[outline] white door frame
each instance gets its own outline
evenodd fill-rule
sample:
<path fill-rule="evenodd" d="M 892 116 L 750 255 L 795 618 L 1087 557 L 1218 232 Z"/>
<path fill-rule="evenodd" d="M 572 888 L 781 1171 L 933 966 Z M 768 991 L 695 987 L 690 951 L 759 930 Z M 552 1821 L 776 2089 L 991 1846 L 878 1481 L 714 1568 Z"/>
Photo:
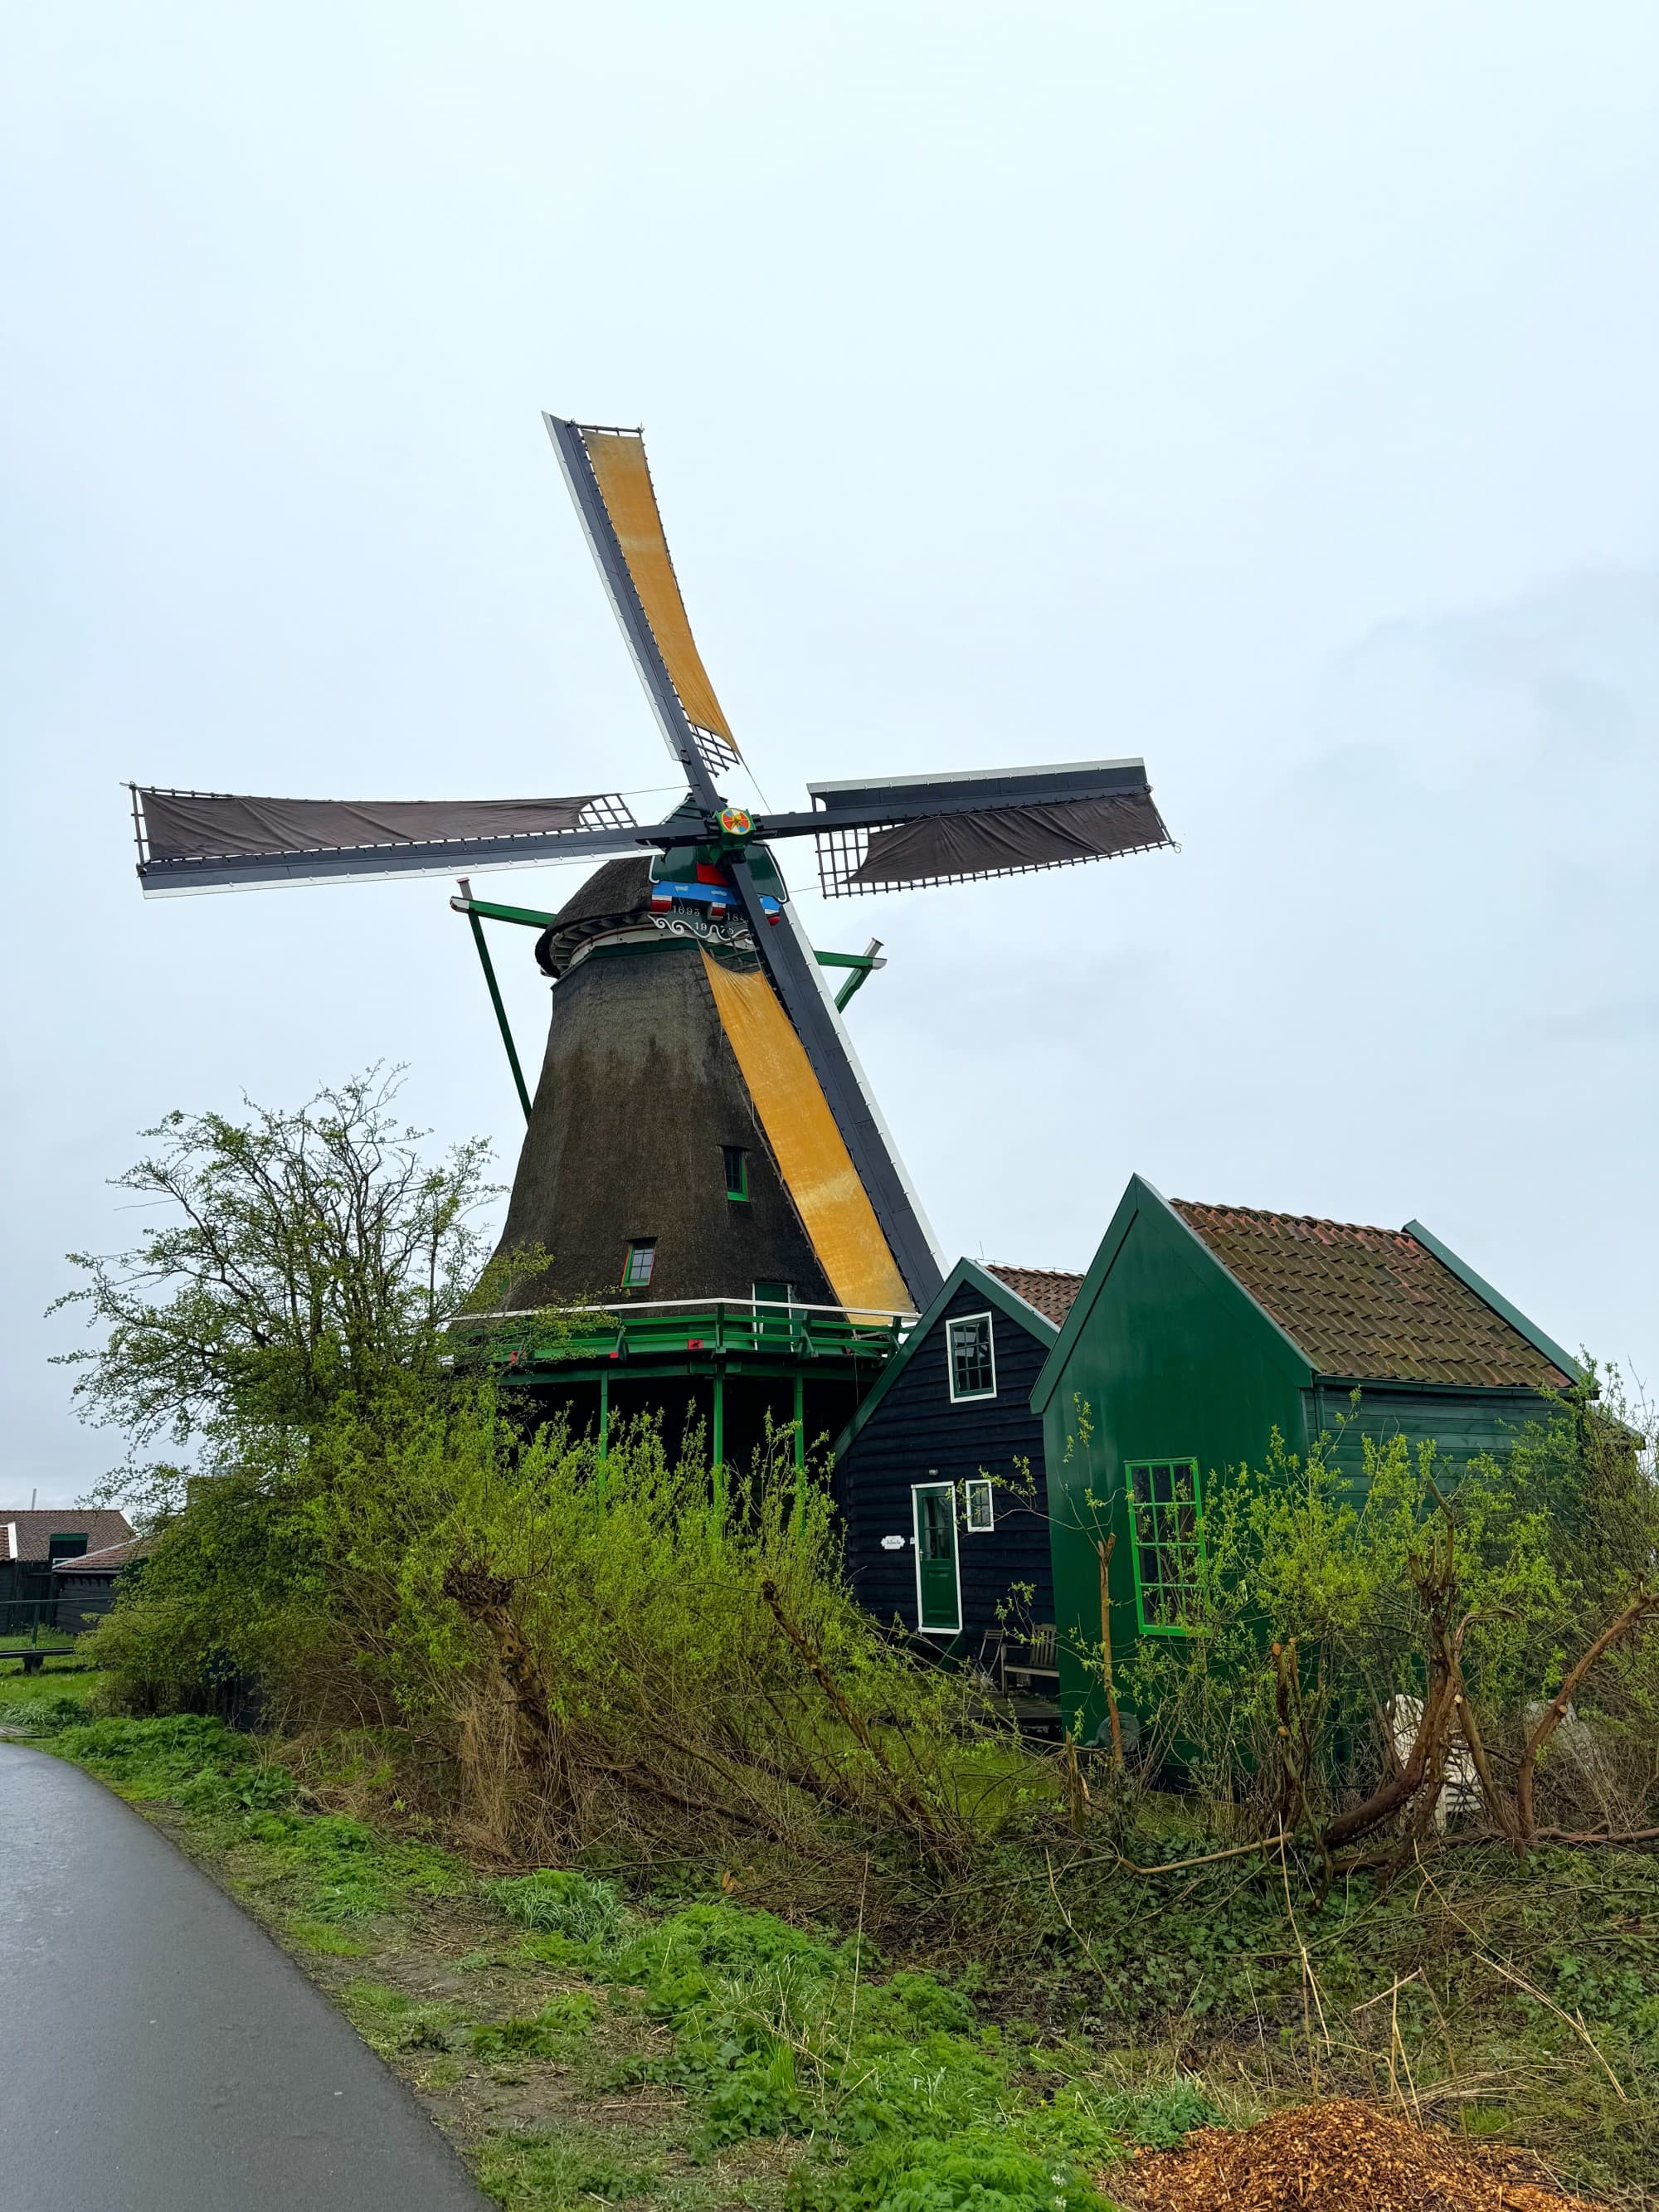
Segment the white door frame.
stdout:
<path fill-rule="evenodd" d="M 963 1624 L 960 1540 L 957 1523 L 955 1482 L 934 1480 L 911 1485 L 918 1630 L 922 1634 L 961 1634 Z M 920 1495 L 923 1491 L 943 1491 L 949 1494 L 951 1536 L 951 1560 L 956 1604 L 954 1622 L 949 1625 L 925 1622 L 922 1595 Z"/>

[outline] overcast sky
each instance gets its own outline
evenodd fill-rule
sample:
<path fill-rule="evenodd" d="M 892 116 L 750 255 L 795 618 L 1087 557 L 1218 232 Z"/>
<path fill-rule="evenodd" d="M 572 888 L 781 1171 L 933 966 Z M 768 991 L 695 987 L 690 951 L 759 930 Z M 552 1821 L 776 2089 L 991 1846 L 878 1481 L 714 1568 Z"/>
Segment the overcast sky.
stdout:
<path fill-rule="evenodd" d="M 141 1223 L 106 1186 L 166 1109 L 289 1102 L 374 1060 L 407 1061 L 409 1111 L 445 1139 L 489 1132 L 510 1174 L 522 1126 L 468 937 L 441 880 L 143 902 L 121 779 L 316 797 L 501 796 L 667 786 L 672 775 L 570 509 L 538 410 L 644 427 L 680 577 L 709 670 L 768 800 L 799 805 L 806 779 L 1143 753 L 1179 851 L 1042 877 L 823 906 L 797 860 L 797 896 L 817 943 L 890 954 L 849 1014 L 858 1048 L 948 1255 L 1083 1268 L 1132 1170 L 1170 1194 L 1395 1225 L 1418 1216 L 1553 1334 L 1659 1380 L 1654 1249 L 1659 679 L 1659 14 L 1649 0 L 1085 0 L 1085 4 L 563 4 L 54 3 L 8 12 L 0 83 L 9 786 L 3 1505 L 70 1499 L 122 1455 L 118 1439 L 78 1428 L 48 1354 L 79 1339 L 41 1310 L 73 1279 L 64 1253 L 127 1243 Z M 547 994 L 520 934 L 497 943 L 526 1057 L 538 1062 Z M 556 871 L 491 878 L 497 896 L 555 905 L 579 878 Z"/>

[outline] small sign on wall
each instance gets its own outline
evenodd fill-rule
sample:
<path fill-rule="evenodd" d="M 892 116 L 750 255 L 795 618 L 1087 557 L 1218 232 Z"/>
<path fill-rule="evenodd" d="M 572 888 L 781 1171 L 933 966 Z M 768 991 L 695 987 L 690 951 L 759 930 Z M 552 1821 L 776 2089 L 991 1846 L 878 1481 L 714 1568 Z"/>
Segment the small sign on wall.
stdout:
<path fill-rule="evenodd" d="M 902 1534 L 889 1534 L 884 1536 L 881 1540 L 882 1548 L 885 1551 L 897 1551 L 904 1548 L 907 1540 Z"/>

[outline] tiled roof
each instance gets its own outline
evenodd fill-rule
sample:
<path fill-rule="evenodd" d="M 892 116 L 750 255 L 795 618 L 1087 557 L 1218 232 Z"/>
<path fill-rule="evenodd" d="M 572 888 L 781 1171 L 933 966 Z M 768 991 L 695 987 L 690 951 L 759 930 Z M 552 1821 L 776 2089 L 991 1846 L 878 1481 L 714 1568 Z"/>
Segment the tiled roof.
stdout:
<path fill-rule="evenodd" d="M 1400 1231 L 1176 1200 L 1173 1207 L 1230 1272 L 1304 1351 L 1316 1371 L 1343 1377 L 1530 1388 L 1561 1388 L 1568 1379 L 1534 1346 L 1413 1237 Z"/>
<path fill-rule="evenodd" d="M 59 1559 L 54 1569 L 58 1575 L 112 1576 L 130 1562 L 144 1556 L 153 1548 L 155 1539 L 140 1534 L 72 1559 Z"/>
<path fill-rule="evenodd" d="M 49 1543 L 52 1536 L 73 1534 L 85 1535 L 89 1551 L 125 1541 L 134 1532 L 124 1514 L 118 1510 L 70 1507 L 32 1510 L 0 1507 L 0 1561 L 46 1562 L 50 1556 Z"/>
<path fill-rule="evenodd" d="M 1026 1268 L 983 1262 L 989 1273 L 1058 1327 L 1062 1326 L 1085 1279 L 1083 1275 L 1052 1270 Z"/>

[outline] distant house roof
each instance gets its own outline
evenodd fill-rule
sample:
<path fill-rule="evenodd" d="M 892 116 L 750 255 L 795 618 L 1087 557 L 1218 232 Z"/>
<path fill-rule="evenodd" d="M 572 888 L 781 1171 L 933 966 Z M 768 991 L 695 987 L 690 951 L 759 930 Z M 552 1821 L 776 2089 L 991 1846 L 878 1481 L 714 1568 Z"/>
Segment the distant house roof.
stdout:
<path fill-rule="evenodd" d="M 0 1560 L 46 1563 L 50 1557 L 50 1539 L 66 1534 L 85 1535 L 89 1552 L 126 1541 L 134 1533 L 125 1515 L 118 1510 L 69 1508 L 28 1510 L 0 1507 Z"/>
<path fill-rule="evenodd" d="M 1343 1377 L 1533 1389 L 1560 1389 L 1570 1379 L 1538 1345 L 1472 1287 L 1470 1282 L 1410 1232 L 1177 1200 L 1171 1201 L 1175 1212 L 1322 1372 Z"/>
<path fill-rule="evenodd" d="M 137 1534 L 84 1554 L 56 1561 L 55 1573 L 64 1576 L 112 1577 L 131 1562 L 144 1556 L 154 1547 L 155 1538 Z"/>
<path fill-rule="evenodd" d="M 985 1262 L 986 1270 L 1058 1327 L 1063 1323 L 1085 1280 L 1084 1275 L 1058 1271 L 1028 1268 Z"/>

